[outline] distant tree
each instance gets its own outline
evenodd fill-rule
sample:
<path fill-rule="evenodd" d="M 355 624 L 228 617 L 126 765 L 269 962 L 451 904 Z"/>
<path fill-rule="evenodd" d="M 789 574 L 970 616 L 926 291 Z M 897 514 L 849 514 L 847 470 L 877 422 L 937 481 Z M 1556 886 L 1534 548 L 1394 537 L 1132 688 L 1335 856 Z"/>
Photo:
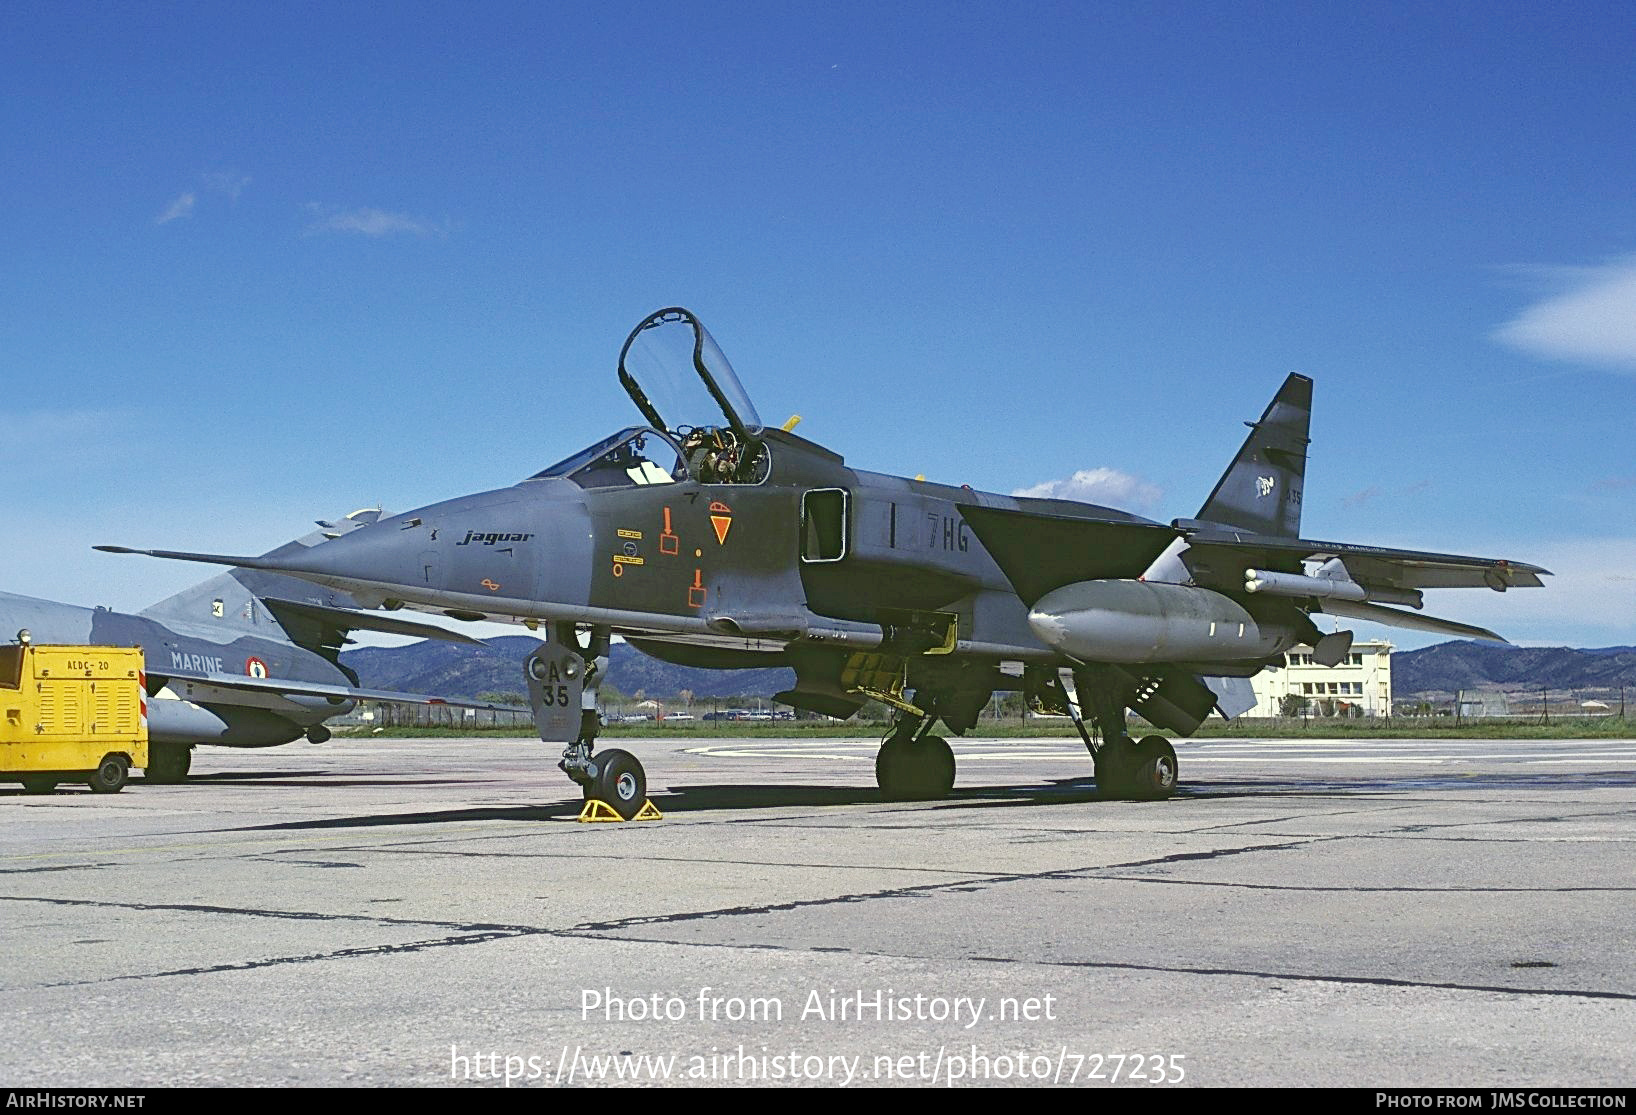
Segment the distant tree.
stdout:
<path fill-rule="evenodd" d="M 1305 711 L 1307 704 L 1307 699 L 1300 695 L 1292 693 L 1279 698 L 1279 712 L 1282 717 L 1289 718 L 1299 718 Z"/>

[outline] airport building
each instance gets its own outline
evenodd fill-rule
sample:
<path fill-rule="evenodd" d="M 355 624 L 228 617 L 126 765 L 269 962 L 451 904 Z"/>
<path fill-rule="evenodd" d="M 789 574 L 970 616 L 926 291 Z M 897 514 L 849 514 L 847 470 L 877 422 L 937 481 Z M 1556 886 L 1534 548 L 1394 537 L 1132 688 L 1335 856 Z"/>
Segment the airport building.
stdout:
<path fill-rule="evenodd" d="M 1265 669 L 1251 680 L 1257 703 L 1245 716 L 1256 717 L 1299 716 L 1352 716 L 1383 717 L 1391 715 L 1391 643 L 1384 641 L 1362 641 L 1354 643 L 1346 659 L 1332 668 L 1314 663 L 1310 647 L 1298 646 L 1286 655 L 1287 665 L 1280 669 Z"/>

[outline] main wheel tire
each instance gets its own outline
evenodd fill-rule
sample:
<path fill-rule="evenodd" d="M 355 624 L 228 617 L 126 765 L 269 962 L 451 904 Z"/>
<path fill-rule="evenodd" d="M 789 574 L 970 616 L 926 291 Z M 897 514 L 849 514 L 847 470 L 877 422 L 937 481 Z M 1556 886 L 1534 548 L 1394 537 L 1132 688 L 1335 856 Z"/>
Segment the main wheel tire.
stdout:
<path fill-rule="evenodd" d="M 55 779 L 39 776 L 26 776 L 21 779 L 24 793 L 36 795 L 54 793 L 58 784 Z"/>
<path fill-rule="evenodd" d="M 182 744 L 150 744 L 149 764 L 144 770 L 144 781 L 156 784 L 177 784 L 185 781 L 189 772 L 191 763 L 191 746 Z"/>
<path fill-rule="evenodd" d="M 129 769 L 128 761 L 121 755 L 109 754 L 104 756 L 87 781 L 92 791 L 96 793 L 118 793 L 127 781 Z"/>
<path fill-rule="evenodd" d="M 909 761 L 906 753 L 912 742 L 907 736 L 893 735 L 885 739 L 877 753 L 875 768 L 877 783 L 883 799 L 888 801 L 903 800 L 906 786 Z"/>
<path fill-rule="evenodd" d="M 952 749 L 944 737 L 928 735 L 916 743 L 914 800 L 940 800 L 949 796 L 956 778 L 956 761 Z"/>
<path fill-rule="evenodd" d="M 897 801 L 937 800 L 948 796 L 952 788 L 956 772 L 956 762 L 951 748 L 943 737 L 927 736 L 917 741 L 908 736 L 894 735 L 885 741 L 877 755 L 876 776 L 883 799 Z"/>
<path fill-rule="evenodd" d="M 1099 794 L 1105 799 L 1122 800 L 1130 798 L 1133 794 L 1133 777 L 1136 760 L 1137 745 L 1126 736 L 1115 739 L 1106 739 L 1093 756 L 1094 774 Z"/>
<path fill-rule="evenodd" d="M 1135 762 L 1130 772 L 1130 788 L 1133 796 L 1141 800 L 1164 800 L 1172 796 L 1176 790 L 1179 768 L 1175 752 L 1169 741 L 1162 736 L 1154 735 L 1142 739 L 1136 746 Z"/>
<path fill-rule="evenodd" d="M 647 801 L 645 771 L 634 755 L 619 749 L 611 749 L 595 756 L 596 776 L 594 782 L 595 792 L 590 795 L 612 807 L 622 818 L 628 820 L 635 816 Z"/>

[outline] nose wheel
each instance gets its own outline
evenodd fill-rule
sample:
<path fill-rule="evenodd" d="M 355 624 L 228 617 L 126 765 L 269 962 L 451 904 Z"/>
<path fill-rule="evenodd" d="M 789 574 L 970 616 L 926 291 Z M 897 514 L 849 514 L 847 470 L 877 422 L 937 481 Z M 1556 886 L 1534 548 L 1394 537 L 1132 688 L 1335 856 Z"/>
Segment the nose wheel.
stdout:
<path fill-rule="evenodd" d="M 590 762 L 594 773 L 589 780 L 581 784 L 585 800 L 598 800 L 609 806 L 625 820 L 632 820 L 647 801 L 645 772 L 643 766 L 635 756 L 621 749 L 611 749 L 591 757 Z"/>

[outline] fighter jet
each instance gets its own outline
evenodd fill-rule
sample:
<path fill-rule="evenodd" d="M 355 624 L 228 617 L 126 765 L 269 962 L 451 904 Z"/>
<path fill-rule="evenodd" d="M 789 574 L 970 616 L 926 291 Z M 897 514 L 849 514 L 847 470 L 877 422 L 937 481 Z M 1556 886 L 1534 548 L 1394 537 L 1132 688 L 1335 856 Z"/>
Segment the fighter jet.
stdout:
<path fill-rule="evenodd" d="M 302 737 L 319 744 L 331 737 L 323 721 L 352 710 L 360 699 L 496 708 L 505 706 L 359 688 L 357 675 L 338 661 L 349 631 L 361 629 L 471 643 L 478 641 L 434 625 L 358 610 L 350 598 L 304 581 L 260 571 L 235 568 L 134 614 L 78 606 L 0 592 L 0 630 L 40 643 L 141 646 L 145 653 L 150 741 L 147 782 L 181 783 L 190 769 L 192 747 L 202 744 L 247 748 L 281 745 Z M 374 523 L 381 513 L 370 508 L 318 526 L 319 530 L 260 556 L 261 561 L 285 560 Z"/>
<path fill-rule="evenodd" d="M 854 469 L 840 455 L 785 428 L 766 427 L 716 343 L 691 311 L 672 306 L 644 318 L 621 347 L 617 376 L 644 420 L 514 484 L 389 517 L 320 548 L 259 559 L 178 551 L 108 549 L 272 571 L 348 592 L 365 605 L 412 608 L 465 620 L 513 619 L 548 636 L 526 665 L 540 738 L 566 744 L 560 767 L 592 796 L 628 816 L 646 799 L 642 764 L 622 750 L 595 752 L 595 696 L 613 634 L 666 661 L 713 668 L 792 666 L 798 681 L 779 701 L 843 718 L 874 697 L 896 710 L 875 765 L 881 793 L 892 800 L 946 796 L 955 780 L 954 755 L 935 725 L 959 736 L 972 729 L 993 691 L 1024 690 L 1031 701 L 1070 712 L 1093 758 L 1096 780 L 1105 797 L 1166 798 L 1176 790 L 1175 749 L 1162 735 L 1132 739 L 1126 710 L 1180 735 L 1192 734 L 1212 710 L 1231 716 L 1250 707 L 1247 679 L 1304 643 L 1321 664 L 1345 659 L 1351 632 L 1322 633 L 1311 618 L 1318 613 L 1493 640 L 1494 632 L 1419 613 L 1424 588 L 1540 586 L 1543 568 L 1518 562 L 1308 540 L 1299 536 L 1313 382 L 1290 374 L 1195 517 L 1164 523 L 1090 503 L 1002 495 Z"/>

